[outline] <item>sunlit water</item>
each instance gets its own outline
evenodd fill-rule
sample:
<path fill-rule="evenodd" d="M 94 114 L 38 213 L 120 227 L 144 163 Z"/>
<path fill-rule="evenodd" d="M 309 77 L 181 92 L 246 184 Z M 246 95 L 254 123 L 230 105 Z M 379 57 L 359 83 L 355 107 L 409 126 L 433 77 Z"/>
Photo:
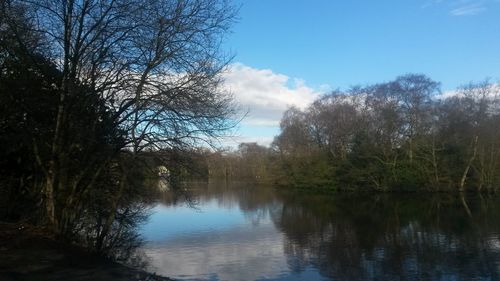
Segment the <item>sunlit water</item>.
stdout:
<path fill-rule="evenodd" d="M 500 280 L 500 202 L 497 198 L 471 197 L 465 199 L 466 205 L 455 195 L 330 195 L 295 194 L 270 188 L 216 185 L 194 187 L 191 194 L 192 203 L 188 204 L 181 199 L 168 196 L 155 206 L 148 222 L 142 229 L 143 237 L 148 241 L 143 249 L 150 262 L 149 271 L 183 280 Z M 467 214 L 466 207 L 470 209 L 472 217 Z"/>

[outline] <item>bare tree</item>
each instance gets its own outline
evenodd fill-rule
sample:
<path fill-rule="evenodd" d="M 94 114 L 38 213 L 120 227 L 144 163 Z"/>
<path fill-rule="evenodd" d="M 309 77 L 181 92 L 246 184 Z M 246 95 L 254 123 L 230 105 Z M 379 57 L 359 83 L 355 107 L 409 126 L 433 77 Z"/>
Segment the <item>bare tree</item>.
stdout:
<path fill-rule="evenodd" d="M 281 124 L 281 134 L 276 138 L 274 143 L 278 151 L 283 151 L 284 163 L 306 162 L 321 155 L 329 155 L 326 170 L 323 166 L 318 166 L 319 171 L 328 171 L 328 177 L 337 179 L 341 184 L 362 186 L 375 185 L 375 189 L 386 190 L 390 188 L 417 189 L 429 189 L 438 190 L 442 187 L 452 188 L 461 192 L 472 186 L 480 191 L 485 187 L 489 190 L 494 190 L 493 186 L 498 182 L 499 155 L 498 136 L 498 118 L 500 112 L 498 102 L 498 86 L 487 82 L 472 84 L 459 88 L 453 96 L 439 100 L 440 84 L 423 75 L 415 74 L 407 74 L 389 82 L 363 87 L 358 87 L 344 93 L 340 92 L 324 96 L 314 102 L 310 107 L 303 111 L 293 108 L 284 113 Z M 299 153 L 303 154 L 300 159 L 292 159 Z M 289 171 L 293 165 L 282 165 Z"/>
<path fill-rule="evenodd" d="M 39 163 L 45 172 L 43 191 L 45 210 L 50 225 L 60 229 L 61 209 L 69 208 L 80 195 L 90 189 L 112 158 L 119 154 L 120 148 L 110 152 L 105 158 L 88 156 L 76 174 L 70 174 L 67 168 L 73 152 L 78 149 L 70 135 L 74 113 L 73 97 L 83 86 L 104 100 L 107 107 L 112 108 L 112 118 L 116 126 L 125 134 L 126 138 L 121 148 L 126 148 L 136 154 L 144 150 L 191 146 L 203 143 L 213 144 L 213 140 L 235 125 L 233 115 L 237 112 L 230 94 L 222 90 L 220 76 L 230 59 L 220 49 L 221 42 L 235 18 L 235 9 L 225 0 L 176 0 L 172 1 L 148 0 L 10 0 L 11 4 L 25 7 L 34 24 L 33 33 L 39 34 L 49 42 L 51 60 L 57 64 L 63 76 L 57 88 L 59 93 L 57 112 L 52 141 L 46 144 L 34 142 L 35 146 L 46 146 L 50 151 L 49 157 L 39 157 Z M 55 192 L 63 192 L 67 195 L 63 203 L 57 203 Z"/>
<path fill-rule="evenodd" d="M 415 156 L 416 145 L 415 143 L 417 138 L 428 132 L 432 121 L 431 111 L 429 110 L 432 103 L 432 98 L 440 93 L 440 84 L 423 75 L 413 74 L 408 74 L 397 78 L 391 85 L 391 90 L 399 102 L 399 105 L 402 110 L 404 124 L 403 127 L 408 144 L 408 157 L 411 164 Z"/>

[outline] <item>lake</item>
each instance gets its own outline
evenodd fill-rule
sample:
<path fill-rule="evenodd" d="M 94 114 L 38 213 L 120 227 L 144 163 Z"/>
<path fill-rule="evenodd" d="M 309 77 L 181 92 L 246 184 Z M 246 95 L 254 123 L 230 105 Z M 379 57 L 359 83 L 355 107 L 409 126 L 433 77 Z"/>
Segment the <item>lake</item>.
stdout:
<path fill-rule="evenodd" d="M 150 219 L 140 230 L 147 242 L 142 249 L 149 262 L 148 271 L 182 280 L 500 280 L 500 201 L 498 197 L 471 195 L 461 198 L 456 194 L 347 194 L 319 195 L 241 184 L 194 184 L 190 185 L 188 201 L 185 196 L 167 194 L 153 207 Z"/>

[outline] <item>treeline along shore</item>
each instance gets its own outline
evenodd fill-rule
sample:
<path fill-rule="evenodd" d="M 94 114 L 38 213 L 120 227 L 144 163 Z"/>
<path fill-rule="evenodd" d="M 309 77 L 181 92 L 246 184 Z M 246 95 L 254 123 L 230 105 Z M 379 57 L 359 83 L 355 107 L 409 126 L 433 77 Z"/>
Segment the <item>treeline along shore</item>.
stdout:
<path fill-rule="evenodd" d="M 324 189 L 341 191 L 398 191 L 497 192 L 500 187 L 500 87 L 492 82 L 472 83 L 449 92 L 442 92 L 439 83 L 423 75 L 409 74 L 397 78 L 393 81 L 350 89 L 342 92 L 338 91 L 322 96 L 305 109 L 293 107 L 286 111 L 280 122 L 281 131 L 268 148 L 254 143 L 241 144 L 237 151 L 215 154 L 207 154 L 207 173 L 214 177 L 239 179 L 245 178 L 288 187 L 298 187 L 311 190 Z"/>

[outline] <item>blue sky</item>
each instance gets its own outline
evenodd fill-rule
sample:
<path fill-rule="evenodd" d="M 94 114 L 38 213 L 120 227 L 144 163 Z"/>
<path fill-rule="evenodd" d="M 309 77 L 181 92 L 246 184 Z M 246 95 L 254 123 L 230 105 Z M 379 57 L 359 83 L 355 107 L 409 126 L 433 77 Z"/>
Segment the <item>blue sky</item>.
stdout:
<path fill-rule="evenodd" d="M 236 55 L 227 85 L 244 107 L 250 110 L 250 116 L 243 122 L 235 141 L 258 141 L 267 145 L 279 131 L 277 126 L 280 115 L 287 106 L 294 105 L 304 107 L 322 93 L 332 89 L 345 89 L 352 85 L 387 81 L 405 73 L 423 73 L 442 83 L 442 91 L 449 91 L 464 83 L 490 78 L 495 82 L 500 79 L 500 0 L 337 0 L 233 0 L 236 5 L 241 5 L 238 22 L 224 45 Z"/>

